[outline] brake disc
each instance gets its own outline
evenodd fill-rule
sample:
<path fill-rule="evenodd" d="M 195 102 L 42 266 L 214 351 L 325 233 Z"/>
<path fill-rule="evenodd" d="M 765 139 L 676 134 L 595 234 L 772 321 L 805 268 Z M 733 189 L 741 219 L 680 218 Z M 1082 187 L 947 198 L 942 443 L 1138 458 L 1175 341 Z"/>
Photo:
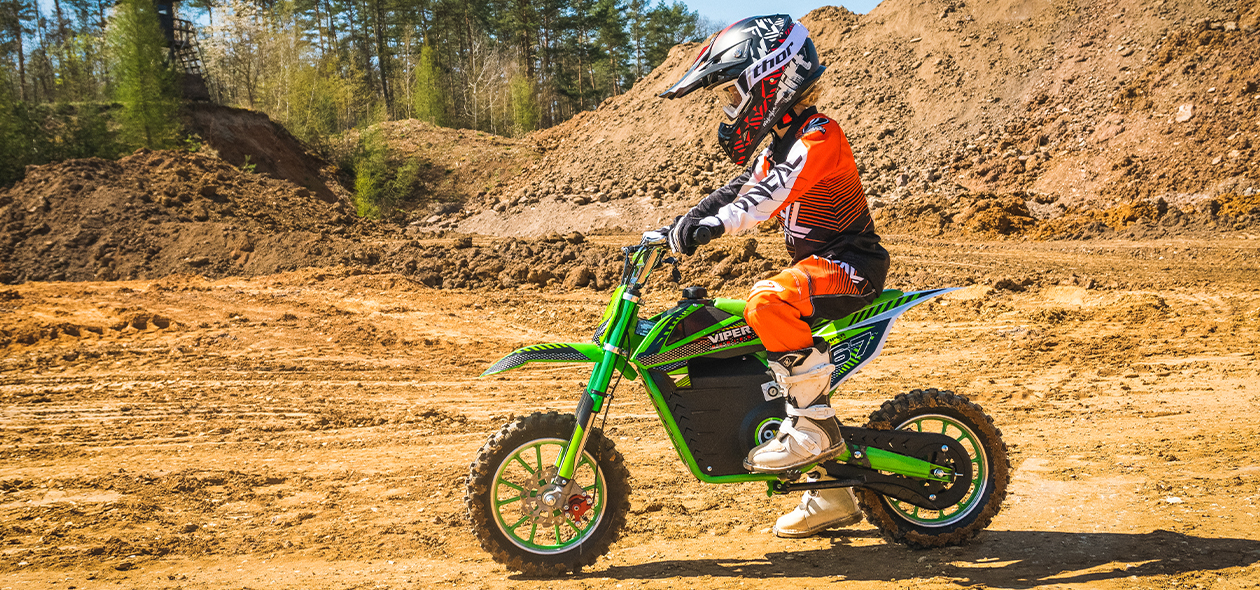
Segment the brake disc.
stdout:
<path fill-rule="evenodd" d="M 528 518 L 531 523 L 541 526 L 552 526 L 563 524 L 566 518 L 562 508 L 567 497 L 562 494 L 558 496 L 559 500 L 555 506 L 549 506 L 544 503 L 544 495 L 550 492 L 561 491 L 559 487 L 552 483 L 558 470 L 556 466 L 550 466 L 536 475 L 531 484 L 521 491 L 521 502 L 522 515 Z"/>

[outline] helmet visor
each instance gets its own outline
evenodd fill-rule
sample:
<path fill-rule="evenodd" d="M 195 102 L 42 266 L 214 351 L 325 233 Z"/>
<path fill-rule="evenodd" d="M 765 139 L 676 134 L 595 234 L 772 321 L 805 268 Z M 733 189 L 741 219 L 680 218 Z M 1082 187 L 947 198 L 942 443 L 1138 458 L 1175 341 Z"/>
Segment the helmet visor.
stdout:
<path fill-rule="evenodd" d="M 724 113 L 729 119 L 734 120 L 738 115 L 745 100 L 745 97 L 734 79 L 713 89 L 718 98 Z"/>

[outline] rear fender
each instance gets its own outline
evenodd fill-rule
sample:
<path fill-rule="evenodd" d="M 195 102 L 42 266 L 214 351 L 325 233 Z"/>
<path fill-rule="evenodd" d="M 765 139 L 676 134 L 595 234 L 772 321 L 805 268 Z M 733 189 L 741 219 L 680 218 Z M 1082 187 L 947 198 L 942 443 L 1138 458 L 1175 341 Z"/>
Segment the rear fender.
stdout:
<path fill-rule="evenodd" d="M 605 351 L 601 346 L 591 343 L 545 343 L 520 348 L 493 363 L 480 377 L 485 377 L 516 369 L 530 363 L 540 362 L 547 363 L 594 363 L 600 361 Z M 627 378 L 634 380 L 638 372 L 621 357 L 615 368 Z"/>
<path fill-rule="evenodd" d="M 836 368 L 832 375 L 830 387 L 834 389 L 880 354 L 896 319 L 906 311 L 937 296 L 956 290 L 956 287 L 907 293 L 887 291 L 871 305 L 845 318 L 817 326 L 813 335 L 826 339 L 831 345 L 832 363 Z"/>

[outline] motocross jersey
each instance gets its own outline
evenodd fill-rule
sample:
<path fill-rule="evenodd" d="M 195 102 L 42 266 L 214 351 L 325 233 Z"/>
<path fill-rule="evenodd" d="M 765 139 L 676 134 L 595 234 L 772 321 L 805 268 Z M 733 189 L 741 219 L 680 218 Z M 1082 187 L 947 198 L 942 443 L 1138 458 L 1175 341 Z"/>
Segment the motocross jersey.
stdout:
<path fill-rule="evenodd" d="M 834 260 L 852 260 L 882 278 L 888 267 L 888 255 L 875 231 L 850 145 L 838 123 L 810 108 L 796 117 L 782 137 L 776 137 L 745 172 L 701 201 L 688 215 L 700 218 L 714 217 L 721 223 L 726 234 L 747 230 L 777 215 L 781 223 L 788 249 L 794 264 L 814 255 Z M 707 225 L 716 225 L 710 218 Z"/>

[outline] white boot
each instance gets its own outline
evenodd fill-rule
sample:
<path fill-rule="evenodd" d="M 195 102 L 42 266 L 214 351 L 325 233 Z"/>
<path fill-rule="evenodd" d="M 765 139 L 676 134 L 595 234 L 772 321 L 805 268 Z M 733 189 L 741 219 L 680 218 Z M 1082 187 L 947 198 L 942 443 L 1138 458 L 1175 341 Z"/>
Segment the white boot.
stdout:
<path fill-rule="evenodd" d="M 840 454 L 845 447 L 834 412 L 830 406 L 828 394 L 834 366 L 829 361 L 829 347 L 824 339 L 815 339 L 815 345 L 809 348 L 785 353 L 772 353 L 768 366 L 785 394 L 787 419 L 781 425 L 775 438 L 752 449 L 744 463 L 745 468 L 755 472 L 780 473 L 815 464 Z"/>
<path fill-rule="evenodd" d="M 804 492 L 800 504 L 792 511 L 782 516 L 777 520 L 773 530 L 778 537 L 799 538 L 812 536 L 826 529 L 843 527 L 855 524 L 862 520 L 862 515 L 856 504 L 852 491 L 848 488 L 837 488 L 833 489 L 813 490 Z"/>

